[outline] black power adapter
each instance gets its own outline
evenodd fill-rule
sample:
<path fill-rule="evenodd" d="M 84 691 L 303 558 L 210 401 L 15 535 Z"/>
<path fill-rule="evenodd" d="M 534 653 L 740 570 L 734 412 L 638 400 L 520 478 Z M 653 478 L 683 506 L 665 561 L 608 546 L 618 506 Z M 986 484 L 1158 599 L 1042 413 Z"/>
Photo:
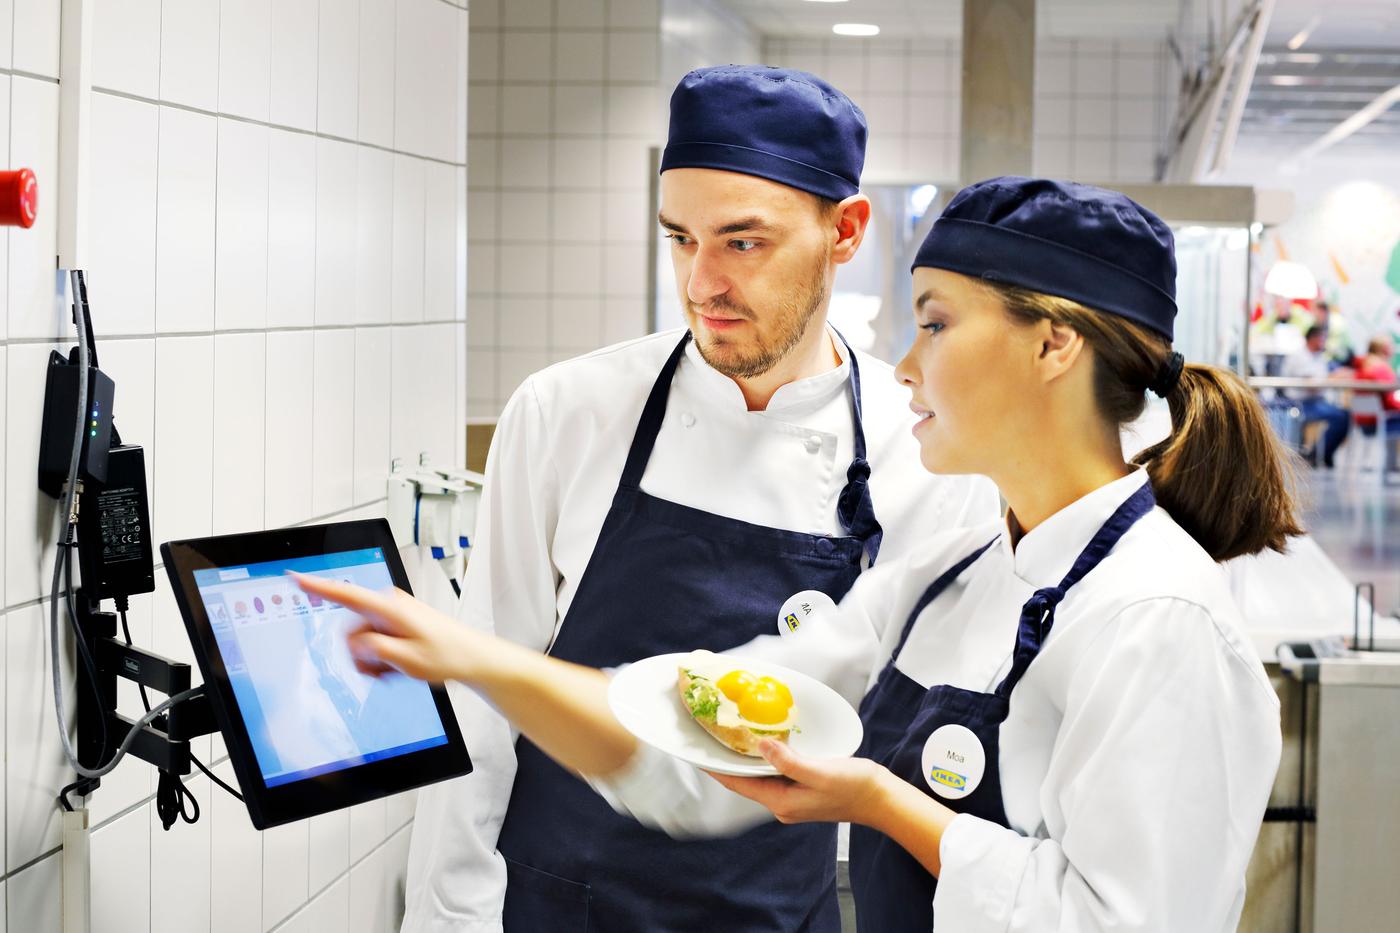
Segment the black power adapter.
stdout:
<path fill-rule="evenodd" d="M 75 424 L 80 412 L 85 408 L 78 476 L 81 481 L 96 480 L 99 484 L 107 479 L 107 455 L 111 443 L 114 382 L 93 364 L 89 366 L 87 400 L 79 399 L 80 366 L 75 348 L 67 359 L 57 351 L 51 353 L 47 370 L 38 473 L 38 488 L 54 498 L 61 497 L 67 478 L 72 454 Z"/>
<path fill-rule="evenodd" d="M 107 453 L 106 480 L 85 492 L 86 505 L 81 509 L 78 528 L 78 548 L 83 592 L 93 598 L 119 598 L 154 591 L 153 560 L 144 456 L 141 446 L 125 445 L 111 448 Z"/>

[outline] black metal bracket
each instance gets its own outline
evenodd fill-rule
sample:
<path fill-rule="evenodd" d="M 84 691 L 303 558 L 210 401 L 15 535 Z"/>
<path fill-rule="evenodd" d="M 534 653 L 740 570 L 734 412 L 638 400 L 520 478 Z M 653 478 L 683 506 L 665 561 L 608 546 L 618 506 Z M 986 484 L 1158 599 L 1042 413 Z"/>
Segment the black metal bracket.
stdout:
<path fill-rule="evenodd" d="M 89 689 L 78 690 L 78 757 L 85 767 L 100 767 L 115 755 L 119 737 L 124 737 L 136 723 L 117 712 L 117 682 L 121 677 L 171 697 L 191 688 L 191 666 L 129 645 L 117 637 L 117 614 L 100 610 L 100 601 L 89 597 L 80 589 L 74 594 L 79 627 L 94 662 L 98 679 L 96 695 Z M 174 775 L 190 774 L 191 767 L 189 740 L 218 730 L 208 697 L 201 695 L 180 703 L 140 730 L 128 753 Z M 105 721 L 107 742 L 104 750 L 102 736 Z"/>

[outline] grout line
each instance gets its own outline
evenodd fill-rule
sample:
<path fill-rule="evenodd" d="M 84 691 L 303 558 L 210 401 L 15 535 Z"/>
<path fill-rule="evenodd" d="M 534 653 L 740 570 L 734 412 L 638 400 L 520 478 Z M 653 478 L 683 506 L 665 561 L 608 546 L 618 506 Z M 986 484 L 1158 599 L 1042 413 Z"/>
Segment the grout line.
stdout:
<path fill-rule="evenodd" d="M 408 822 L 393 830 L 387 831 L 384 838 L 367 852 L 321 888 L 309 895 L 306 901 L 287 916 L 268 929 L 267 933 L 276 933 L 286 929 L 289 924 L 303 914 L 321 896 L 350 875 L 353 870 L 383 849 L 401 833 L 407 830 L 413 822 L 412 817 Z"/>
<path fill-rule="evenodd" d="M 234 114 L 213 111 L 181 103 L 156 99 L 120 90 L 93 86 L 92 92 L 161 107 L 165 107 L 225 120 L 240 122 L 251 125 L 360 146 L 398 155 L 407 156 L 464 169 L 466 163 L 397 149 L 359 140 L 292 126 L 263 121 Z"/>
<path fill-rule="evenodd" d="M 382 496 L 375 499 L 355 504 L 342 509 L 298 521 L 282 527 L 300 527 L 317 523 L 356 511 L 385 501 L 386 497 Z M 3 608 L 3 614 L 8 614 L 38 605 L 42 605 L 49 601 L 48 595 L 19 602 Z M 164 568 L 164 563 L 156 560 L 153 564 L 153 569 L 158 570 Z M 276 530 L 270 528 L 262 530 Z"/>
<path fill-rule="evenodd" d="M 180 331 L 172 332 L 103 334 L 101 342 L 120 340 L 186 338 L 316 331 L 373 329 L 387 329 L 393 327 L 417 327 L 459 324 L 464 322 L 453 318 L 397 323 L 389 322 L 354 324 L 290 325 L 261 328 L 233 328 L 225 330 Z M 0 347 L 32 345 L 64 345 L 72 342 L 69 337 L 23 337 L 0 340 Z M 627 245 L 614 243 L 604 245 Z"/>

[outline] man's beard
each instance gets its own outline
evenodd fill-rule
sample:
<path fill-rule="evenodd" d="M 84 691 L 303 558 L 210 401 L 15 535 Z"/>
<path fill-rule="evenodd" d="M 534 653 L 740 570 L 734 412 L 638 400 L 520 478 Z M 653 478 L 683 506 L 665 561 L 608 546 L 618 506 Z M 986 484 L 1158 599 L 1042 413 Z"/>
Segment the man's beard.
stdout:
<path fill-rule="evenodd" d="M 825 274 L 828 258 L 824 255 L 803 283 L 800 291 L 763 316 L 774 323 L 772 336 L 757 335 L 752 344 L 710 334 L 708 344 L 700 338 L 700 328 L 693 328 L 697 349 L 706 363 L 719 372 L 731 378 L 742 379 L 755 378 L 768 372 L 791 352 L 803 338 L 813 319 L 823 307 L 827 298 Z M 756 323 L 759 317 L 753 310 L 724 296 L 720 297 L 703 306 L 710 312 L 727 312 Z M 695 304 L 686 300 L 685 305 L 692 315 L 702 314 Z"/>

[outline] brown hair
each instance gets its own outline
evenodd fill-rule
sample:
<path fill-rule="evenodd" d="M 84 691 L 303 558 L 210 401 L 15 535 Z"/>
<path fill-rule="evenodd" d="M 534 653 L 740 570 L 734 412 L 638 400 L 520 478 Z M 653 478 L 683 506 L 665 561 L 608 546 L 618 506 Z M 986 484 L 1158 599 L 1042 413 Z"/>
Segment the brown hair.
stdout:
<path fill-rule="evenodd" d="M 1265 412 L 1251 390 L 1235 375 L 1218 367 L 1187 364 L 1167 397 L 1173 429 L 1168 438 L 1134 456 L 1133 464 L 1146 467 L 1158 502 L 1217 562 L 1267 549 L 1282 551 L 1288 538 L 1303 534 L 1297 514 L 1293 458 L 1271 428 Z M 1027 325 L 1046 318 L 1069 327 L 1081 335 L 1093 351 L 1095 397 L 1102 417 L 1120 427 L 1138 418 L 1145 408 L 1147 391 L 1172 351 L 1169 341 L 1122 317 L 1097 311 L 1070 300 L 1012 286 L 985 283 L 1004 304 L 1012 319 Z"/>

